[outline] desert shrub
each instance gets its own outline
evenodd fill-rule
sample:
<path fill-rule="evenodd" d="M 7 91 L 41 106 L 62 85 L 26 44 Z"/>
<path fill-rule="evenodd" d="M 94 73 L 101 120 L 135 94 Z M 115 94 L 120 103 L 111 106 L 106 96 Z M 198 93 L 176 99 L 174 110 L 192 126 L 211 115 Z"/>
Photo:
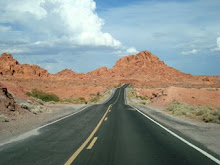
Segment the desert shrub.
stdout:
<path fill-rule="evenodd" d="M 99 92 L 95 94 L 91 94 L 90 97 L 91 95 L 91 100 L 90 98 L 89 102 L 94 103 L 95 103 L 99 102 L 102 96 L 103 95 Z"/>
<path fill-rule="evenodd" d="M 178 116 L 186 116 L 194 118 L 198 118 L 206 122 L 220 123 L 220 111 L 219 107 L 217 107 L 214 109 L 210 106 L 193 106 L 186 104 L 181 103 L 177 101 L 175 101 L 169 105 L 166 109 L 172 113 L 173 115 Z"/>
<path fill-rule="evenodd" d="M 92 97 L 90 100 L 90 102 L 97 103 L 98 102 L 100 98 L 98 97 Z"/>
<path fill-rule="evenodd" d="M 55 104 L 55 101 L 49 101 L 49 104 Z"/>
<path fill-rule="evenodd" d="M 53 101 L 58 102 L 60 100 L 59 97 L 52 93 L 47 93 L 43 91 L 36 89 L 34 89 L 30 92 L 26 92 L 27 95 L 41 100 L 46 102 Z"/>
<path fill-rule="evenodd" d="M 66 98 L 61 101 L 66 104 L 70 103 L 75 104 L 87 104 L 87 102 L 85 98 L 81 97 L 79 98 Z"/>
<path fill-rule="evenodd" d="M 137 97 L 136 92 L 137 91 L 133 88 L 127 88 L 129 89 L 126 96 L 129 98 Z"/>
<path fill-rule="evenodd" d="M 0 122 L 9 122 L 9 121 L 8 117 L 2 114 L 0 116 Z"/>
<path fill-rule="evenodd" d="M 140 104 L 146 105 L 147 103 L 148 102 L 142 101 L 141 100 Z"/>
<path fill-rule="evenodd" d="M 31 92 L 27 91 L 26 90 L 26 95 L 31 96 Z"/>
<path fill-rule="evenodd" d="M 147 100 L 148 98 L 148 96 L 136 96 L 142 100 Z"/>

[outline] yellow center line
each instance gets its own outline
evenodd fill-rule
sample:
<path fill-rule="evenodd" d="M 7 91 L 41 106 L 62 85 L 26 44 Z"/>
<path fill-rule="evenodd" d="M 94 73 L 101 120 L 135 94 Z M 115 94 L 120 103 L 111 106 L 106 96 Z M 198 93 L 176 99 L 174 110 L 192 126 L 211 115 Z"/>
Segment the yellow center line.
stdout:
<path fill-rule="evenodd" d="M 98 138 L 99 137 L 94 137 L 93 139 L 87 148 L 88 150 L 92 149 L 93 146 Z"/>
<path fill-rule="evenodd" d="M 64 165 L 70 165 L 76 158 L 85 147 L 89 142 L 97 131 L 101 125 L 106 116 L 108 112 L 112 106 L 112 104 L 110 105 L 109 106 L 105 113 L 95 128 L 89 136 L 85 141 L 75 152 L 68 160 Z"/>
<path fill-rule="evenodd" d="M 106 121 L 107 121 L 108 117 L 107 117 L 103 120 Z"/>

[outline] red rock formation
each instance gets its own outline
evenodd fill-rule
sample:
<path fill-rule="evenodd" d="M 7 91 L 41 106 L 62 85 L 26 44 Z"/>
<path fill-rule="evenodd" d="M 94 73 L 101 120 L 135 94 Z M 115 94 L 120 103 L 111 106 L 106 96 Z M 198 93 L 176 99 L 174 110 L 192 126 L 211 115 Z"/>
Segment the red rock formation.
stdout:
<path fill-rule="evenodd" d="M 89 72 L 86 74 L 90 77 L 94 77 L 106 75 L 108 73 L 108 69 L 106 67 L 102 67 L 100 68 L 99 68 L 91 72 Z"/>
<path fill-rule="evenodd" d="M 188 87 L 220 87 L 220 76 L 195 76 L 181 72 L 173 68 L 168 66 L 155 55 L 148 51 L 143 51 L 135 55 L 131 55 L 120 58 L 116 63 L 111 69 L 107 69 L 106 67 L 102 67 L 86 74 L 79 74 L 68 69 L 66 69 L 56 74 L 50 74 L 44 69 L 36 65 L 20 64 L 17 60 L 13 59 L 12 55 L 4 53 L 0 58 L 0 74 L 3 76 L 1 77 L 10 76 L 12 80 L 14 78 L 20 78 L 19 81 L 24 81 L 21 79 L 25 79 L 31 81 L 35 79 L 39 79 L 42 89 L 44 88 L 50 92 L 54 91 L 57 86 L 62 87 L 68 85 L 68 86 L 77 85 L 100 86 L 108 87 L 108 86 L 121 84 L 122 83 L 131 83 L 137 86 L 158 87 L 166 87 L 171 85 L 175 86 Z M 24 82 L 26 83 L 19 83 L 20 86 L 28 90 L 32 89 L 33 85 L 28 88 L 26 87 L 31 83 Z M 32 83 L 36 86 L 39 86 L 37 81 Z M 42 86 L 43 83 L 45 84 L 45 87 Z M 45 82 L 41 81 L 42 78 Z"/>
<path fill-rule="evenodd" d="M 64 69 L 66 70 L 63 70 L 55 74 L 54 76 L 62 78 L 69 78 L 67 79 L 72 78 L 73 78 L 79 74 L 75 72 L 73 72 L 73 71 L 69 69 Z"/>
<path fill-rule="evenodd" d="M 176 76 L 191 76 L 188 74 L 186 74 L 167 66 L 164 62 L 159 60 L 159 58 L 148 51 L 142 51 L 136 55 L 132 55 L 124 57 L 118 60 L 111 70 L 111 72 L 115 73 L 116 76 L 120 76 L 129 78 L 138 77 L 143 77 L 152 79 L 152 78 L 156 77 L 171 78 L 175 75 Z"/>
<path fill-rule="evenodd" d="M 41 77 L 45 78 L 49 76 L 49 74 L 46 70 L 42 68 L 37 65 L 21 64 L 16 60 L 13 58 L 11 54 L 9 54 L 3 53 L 1 57 L 0 58 L 0 75 L 12 76 L 14 77 L 31 78 L 41 78 Z"/>

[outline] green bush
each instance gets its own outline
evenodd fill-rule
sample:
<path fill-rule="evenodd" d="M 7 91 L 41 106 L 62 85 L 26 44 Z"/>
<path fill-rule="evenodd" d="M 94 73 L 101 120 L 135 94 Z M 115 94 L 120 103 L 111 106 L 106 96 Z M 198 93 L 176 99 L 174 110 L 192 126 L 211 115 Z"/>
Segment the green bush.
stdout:
<path fill-rule="evenodd" d="M 136 96 L 142 100 L 148 100 L 148 96 Z"/>
<path fill-rule="evenodd" d="M 30 93 L 29 91 L 25 93 L 27 94 L 27 95 L 41 100 L 46 102 L 53 101 L 58 102 L 60 100 L 59 97 L 52 93 L 47 93 L 43 91 L 37 89 L 33 89 Z"/>
<path fill-rule="evenodd" d="M 169 105 L 166 109 L 172 113 L 173 115 L 178 116 L 186 116 L 194 118 L 198 118 L 206 122 L 220 123 L 220 111 L 219 107 L 213 108 L 209 106 L 193 106 L 185 104 L 175 101 Z"/>

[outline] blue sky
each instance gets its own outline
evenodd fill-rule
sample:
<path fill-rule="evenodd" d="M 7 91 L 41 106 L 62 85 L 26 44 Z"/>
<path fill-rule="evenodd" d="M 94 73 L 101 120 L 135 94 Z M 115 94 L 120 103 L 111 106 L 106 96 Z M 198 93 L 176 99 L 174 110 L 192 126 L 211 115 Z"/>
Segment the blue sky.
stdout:
<path fill-rule="evenodd" d="M 112 67 L 116 61 L 123 56 L 136 53 L 142 50 L 148 50 L 155 54 L 168 65 L 187 73 L 202 75 L 220 75 L 220 69 L 219 65 L 220 61 L 220 0 L 187 0 L 183 1 L 173 0 L 90 0 L 19 0 L 12 0 L 0 2 L 0 53 L 6 52 L 11 53 L 22 63 L 30 63 L 37 64 L 47 69 L 52 73 L 68 68 L 78 72 L 87 72 L 102 66 Z"/>

